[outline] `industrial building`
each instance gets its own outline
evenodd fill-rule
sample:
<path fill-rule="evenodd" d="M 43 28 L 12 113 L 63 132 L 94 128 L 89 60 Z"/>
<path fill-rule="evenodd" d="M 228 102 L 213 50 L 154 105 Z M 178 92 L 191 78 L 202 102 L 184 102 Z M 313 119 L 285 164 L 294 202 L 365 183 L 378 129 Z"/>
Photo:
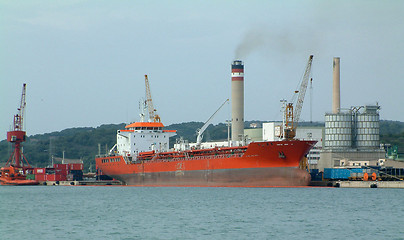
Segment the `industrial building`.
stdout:
<path fill-rule="evenodd" d="M 379 114 L 380 106 L 376 105 L 357 106 L 346 109 L 340 108 L 340 58 L 337 57 L 333 59 L 333 76 L 332 113 L 325 113 L 325 127 L 297 127 L 296 132 L 296 139 L 313 140 L 319 141 L 308 154 L 308 161 L 310 169 L 318 169 L 323 172 L 325 168 L 335 168 L 371 166 L 380 166 L 385 164 L 385 150 L 380 145 L 380 137 L 379 133 L 380 123 L 380 118 Z M 281 140 L 280 135 L 283 122 L 271 122 L 262 124 L 262 129 L 245 129 L 244 133 L 247 138 L 252 141 L 274 141 Z"/>
<path fill-rule="evenodd" d="M 379 106 L 365 106 L 363 107 L 354 107 L 346 112 L 332 113 L 325 114 L 325 141 L 324 148 L 320 155 L 321 160 L 318 166 L 320 170 L 333 167 L 343 167 L 380 166 L 380 159 L 385 159 L 385 150 L 380 147 L 379 126 Z"/>
<path fill-rule="evenodd" d="M 340 58 L 336 57 L 333 60 L 333 76 L 332 113 L 325 113 L 325 126 L 311 127 L 313 126 L 297 126 L 295 138 L 303 140 L 314 140 L 318 142 L 311 150 L 307 156 L 310 169 L 319 169 L 320 172 L 327 168 L 335 168 L 371 166 L 380 166 L 385 163 L 385 150 L 380 147 L 380 141 L 379 130 L 380 126 L 379 105 L 356 106 L 346 109 L 340 108 Z M 244 129 L 244 64 L 241 60 L 236 60 L 231 63 L 232 103 L 231 140 L 220 142 L 199 143 L 198 147 L 205 148 L 217 146 L 235 146 L 245 142 L 270 141 L 276 141 L 284 139 L 285 135 L 282 134 L 284 122 L 273 122 L 263 123 L 260 129 L 257 124 L 252 124 L 249 129 Z M 310 72 L 311 56 L 308 63 L 306 73 Z M 196 147 L 191 142 L 188 147 Z"/>
<path fill-rule="evenodd" d="M 324 147 L 320 154 L 320 160 L 317 167 L 321 172 L 325 168 L 344 167 L 380 166 L 380 159 L 385 159 L 385 151 L 380 146 L 380 139 L 379 132 L 380 120 L 379 113 L 380 107 L 376 105 L 353 107 L 346 110 L 340 108 L 340 58 L 337 57 L 333 59 L 333 94 L 332 113 L 325 113 L 325 130 Z"/>

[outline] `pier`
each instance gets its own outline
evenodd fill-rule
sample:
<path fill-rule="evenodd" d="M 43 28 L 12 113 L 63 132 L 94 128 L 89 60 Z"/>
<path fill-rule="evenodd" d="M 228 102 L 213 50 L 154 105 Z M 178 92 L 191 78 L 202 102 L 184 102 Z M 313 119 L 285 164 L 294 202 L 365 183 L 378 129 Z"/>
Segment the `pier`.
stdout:
<path fill-rule="evenodd" d="M 349 181 L 338 180 L 334 181 L 311 181 L 310 185 L 308 186 L 319 187 L 327 187 L 348 188 L 404 188 L 404 181 Z"/>

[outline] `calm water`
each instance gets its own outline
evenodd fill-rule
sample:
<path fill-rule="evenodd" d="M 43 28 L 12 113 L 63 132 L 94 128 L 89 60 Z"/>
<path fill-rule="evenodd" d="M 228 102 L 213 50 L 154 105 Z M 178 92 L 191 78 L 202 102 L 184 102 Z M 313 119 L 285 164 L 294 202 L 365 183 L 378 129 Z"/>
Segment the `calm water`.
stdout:
<path fill-rule="evenodd" d="M 0 186 L 0 239 L 305 239 L 404 239 L 404 189 L 349 189 L 327 188 L 159 188 L 140 187 L 38 186 L 22 187 Z"/>

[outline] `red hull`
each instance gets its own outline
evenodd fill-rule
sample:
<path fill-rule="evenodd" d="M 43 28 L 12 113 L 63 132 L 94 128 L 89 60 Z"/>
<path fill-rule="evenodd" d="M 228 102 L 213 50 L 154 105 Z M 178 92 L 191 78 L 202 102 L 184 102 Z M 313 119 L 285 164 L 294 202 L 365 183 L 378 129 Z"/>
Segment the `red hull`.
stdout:
<path fill-rule="evenodd" d="M 128 162 L 121 156 L 106 157 L 96 158 L 97 167 L 103 173 L 121 181 L 128 185 L 149 186 L 203 186 L 248 187 L 293 186 L 308 186 L 311 176 L 305 171 L 298 168 L 300 162 L 316 142 L 310 141 L 302 141 L 294 140 L 292 141 L 262 142 L 251 143 L 247 147 L 219 148 L 200 150 L 192 150 L 183 152 L 161 153 L 157 155 L 153 153 L 148 153 L 147 157 L 141 156 L 134 162 Z"/>
<path fill-rule="evenodd" d="M 40 183 L 38 182 L 39 181 L 26 179 L 26 176 L 23 174 L 24 168 L 18 168 L 11 166 L 7 167 L 4 167 L 0 169 L 0 184 L 3 185 L 37 185 Z"/>
<path fill-rule="evenodd" d="M 19 179 L 9 179 L 1 177 L 0 176 L 0 181 L 1 185 L 38 185 L 39 183 L 39 182 L 35 180 Z"/>

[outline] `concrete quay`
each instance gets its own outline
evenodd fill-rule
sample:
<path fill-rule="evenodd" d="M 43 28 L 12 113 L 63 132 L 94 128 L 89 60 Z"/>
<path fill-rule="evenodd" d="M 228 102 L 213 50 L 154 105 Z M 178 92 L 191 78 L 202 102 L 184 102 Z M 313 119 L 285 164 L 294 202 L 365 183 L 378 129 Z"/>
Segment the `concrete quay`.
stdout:
<path fill-rule="evenodd" d="M 79 185 L 79 181 L 40 181 L 40 185 L 53 186 L 70 186 Z"/>
<path fill-rule="evenodd" d="M 333 184 L 334 187 L 347 188 L 404 188 L 404 181 L 335 181 Z"/>
<path fill-rule="evenodd" d="M 117 185 L 121 185 L 123 184 L 119 181 L 115 180 L 84 180 L 80 181 L 48 181 L 40 182 L 40 185 L 53 186 L 81 186 L 85 185 L 92 186 L 100 186 Z"/>

